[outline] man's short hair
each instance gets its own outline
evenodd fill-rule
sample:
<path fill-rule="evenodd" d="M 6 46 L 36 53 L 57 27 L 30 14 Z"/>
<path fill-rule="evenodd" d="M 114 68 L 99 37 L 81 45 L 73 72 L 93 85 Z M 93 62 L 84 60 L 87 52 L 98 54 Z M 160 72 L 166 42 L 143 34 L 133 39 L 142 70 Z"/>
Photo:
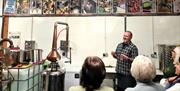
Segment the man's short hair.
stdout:
<path fill-rule="evenodd" d="M 133 35 L 131 31 L 130 31 L 124 31 L 130 33 L 132 39 Z"/>

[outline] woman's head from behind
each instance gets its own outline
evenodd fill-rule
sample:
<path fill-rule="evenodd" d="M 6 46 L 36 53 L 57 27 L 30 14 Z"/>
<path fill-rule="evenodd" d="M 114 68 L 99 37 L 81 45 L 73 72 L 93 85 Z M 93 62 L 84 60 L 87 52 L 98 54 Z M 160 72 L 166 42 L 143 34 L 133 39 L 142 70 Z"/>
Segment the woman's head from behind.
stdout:
<path fill-rule="evenodd" d="M 153 80 L 151 79 L 154 79 L 156 75 L 156 70 L 154 65 L 151 60 L 152 59 L 150 59 L 147 57 L 140 55 L 136 57 L 132 63 L 131 69 L 131 73 L 134 78 L 138 81 L 143 82 L 149 82 Z"/>
<path fill-rule="evenodd" d="M 93 89 L 98 89 L 101 85 L 101 84 L 103 81 L 105 77 L 106 73 L 105 66 L 103 62 L 99 57 L 95 56 L 90 56 L 86 58 L 83 65 L 81 70 L 80 85 L 82 85 L 85 89 L 86 87 L 86 91 L 93 91 Z"/>

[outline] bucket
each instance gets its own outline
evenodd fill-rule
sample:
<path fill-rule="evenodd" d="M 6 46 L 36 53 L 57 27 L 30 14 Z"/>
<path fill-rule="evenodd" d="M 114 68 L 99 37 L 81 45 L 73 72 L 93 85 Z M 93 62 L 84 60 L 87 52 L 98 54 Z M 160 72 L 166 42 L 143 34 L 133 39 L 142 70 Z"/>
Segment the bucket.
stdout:
<path fill-rule="evenodd" d="M 33 60 L 30 60 L 34 63 L 38 63 L 37 64 L 41 63 L 42 59 L 42 54 L 43 50 L 41 49 L 34 49 L 32 50 L 31 51 L 31 59 Z"/>
<path fill-rule="evenodd" d="M 12 52 L 12 57 L 14 61 L 15 62 L 11 65 L 14 66 L 15 66 L 20 63 L 24 63 L 23 62 L 24 57 L 23 59 L 24 52 L 22 50 L 18 49 L 13 49 L 9 50 Z"/>

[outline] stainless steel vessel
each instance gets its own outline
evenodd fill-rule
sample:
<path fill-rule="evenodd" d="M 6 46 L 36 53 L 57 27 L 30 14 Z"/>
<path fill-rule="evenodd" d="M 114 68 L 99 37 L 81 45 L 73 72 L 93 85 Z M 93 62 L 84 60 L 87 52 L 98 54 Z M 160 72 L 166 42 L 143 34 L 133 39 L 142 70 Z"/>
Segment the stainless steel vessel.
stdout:
<path fill-rule="evenodd" d="M 41 49 L 34 49 L 32 50 L 31 51 L 31 59 L 33 60 L 30 60 L 34 63 L 38 63 L 37 64 L 41 62 L 42 60 L 42 54 L 43 50 Z"/>
<path fill-rule="evenodd" d="M 65 71 L 61 70 L 58 63 L 54 62 L 53 61 L 50 65 L 50 68 L 49 68 L 42 73 L 43 87 L 43 91 L 64 91 L 64 83 Z"/>

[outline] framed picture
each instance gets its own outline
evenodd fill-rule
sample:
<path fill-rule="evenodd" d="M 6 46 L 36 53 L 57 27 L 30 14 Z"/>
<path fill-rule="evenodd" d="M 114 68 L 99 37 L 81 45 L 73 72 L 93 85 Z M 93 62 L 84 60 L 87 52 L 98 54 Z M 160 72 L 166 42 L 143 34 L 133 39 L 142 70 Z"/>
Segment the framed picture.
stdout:
<path fill-rule="evenodd" d="M 180 13 L 180 0 L 174 0 L 173 5 L 174 14 L 175 13 Z"/>
<path fill-rule="evenodd" d="M 43 0 L 43 4 L 42 8 L 43 14 L 55 14 L 55 6 L 56 0 Z"/>
<path fill-rule="evenodd" d="M 172 0 L 157 0 L 157 13 L 172 13 L 173 8 L 172 7 Z"/>
<path fill-rule="evenodd" d="M 42 14 L 42 0 L 30 0 L 30 14 Z"/>
<path fill-rule="evenodd" d="M 30 3 L 29 5 L 29 0 L 16 0 L 16 14 L 25 15 L 29 14 L 29 10 L 30 8 L 29 7 Z"/>
<path fill-rule="evenodd" d="M 135 13 L 141 13 L 141 0 L 127 0 L 127 13 L 133 14 L 132 13 L 134 14 Z"/>
<path fill-rule="evenodd" d="M 97 10 L 97 0 L 82 0 L 81 5 L 82 3 L 81 8 L 81 12 L 84 14 L 88 14 L 88 13 L 92 14 L 96 14 Z"/>
<path fill-rule="evenodd" d="M 156 0 L 142 0 L 142 13 L 156 13 Z"/>
<path fill-rule="evenodd" d="M 16 9 L 16 0 L 6 0 L 4 10 L 4 14 L 15 14 L 16 12 L 15 13 Z M 3 0 L 0 1 L 2 2 Z"/>
<path fill-rule="evenodd" d="M 111 0 L 98 0 L 98 4 L 97 7 L 98 5 L 97 9 L 97 13 L 100 14 L 111 14 L 113 9 L 112 5 L 113 1 Z"/>
<path fill-rule="evenodd" d="M 71 0 L 70 3 L 70 14 L 81 14 L 81 0 Z"/>
<path fill-rule="evenodd" d="M 61 15 L 65 14 L 69 14 L 70 12 L 70 0 L 57 0 L 55 6 L 56 14 Z"/>
<path fill-rule="evenodd" d="M 113 13 L 126 13 L 126 0 L 113 0 Z"/>

